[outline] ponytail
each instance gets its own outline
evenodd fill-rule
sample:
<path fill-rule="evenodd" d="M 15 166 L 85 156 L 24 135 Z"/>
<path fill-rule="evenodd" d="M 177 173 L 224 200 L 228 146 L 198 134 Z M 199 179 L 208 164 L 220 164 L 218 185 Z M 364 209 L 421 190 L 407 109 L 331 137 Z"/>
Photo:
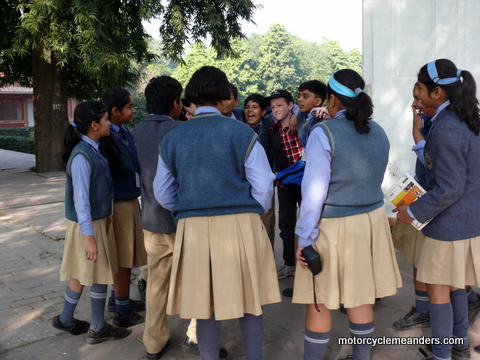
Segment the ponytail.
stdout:
<path fill-rule="evenodd" d="M 67 162 L 74 148 L 79 142 L 81 138 L 81 134 L 86 135 L 90 128 L 90 124 L 94 121 L 99 123 L 101 119 L 107 110 L 107 109 L 103 103 L 98 101 L 87 101 L 77 105 L 74 111 L 74 121 L 67 127 L 64 138 L 64 146 L 65 150 L 62 156 L 63 162 Z"/>
<path fill-rule="evenodd" d="M 72 152 L 75 146 L 79 143 L 80 139 L 80 137 L 75 127 L 70 124 L 67 127 L 64 138 L 64 147 L 65 149 L 62 158 L 65 163 L 67 163 Z"/>
<path fill-rule="evenodd" d="M 368 133 L 370 129 L 368 123 L 373 113 L 373 104 L 371 99 L 364 89 L 365 83 L 361 76 L 355 71 L 349 69 L 345 69 L 337 72 L 331 77 L 327 86 L 327 94 L 334 94 L 338 99 L 346 108 L 345 116 L 348 120 L 353 121 L 357 132 L 361 134 Z"/>
<path fill-rule="evenodd" d="M 438 59 L 423 66 L 420 70 L 417 77 L 419 82 L 424 84 L 429 92 L 433 91 L 437 86 L 442 88 L 445 91 L 450 102 L 448 109 L 454 111 L 461 121 L 465 122 L 471 131 L 479 136 L 480 130 L 479 101 L 476 97 L 476 84 L 472 75 L 469 71 L 458 69 L 453 62 L 447 59 Z M 434 76 L 432 77 L 432 71 Z"/>

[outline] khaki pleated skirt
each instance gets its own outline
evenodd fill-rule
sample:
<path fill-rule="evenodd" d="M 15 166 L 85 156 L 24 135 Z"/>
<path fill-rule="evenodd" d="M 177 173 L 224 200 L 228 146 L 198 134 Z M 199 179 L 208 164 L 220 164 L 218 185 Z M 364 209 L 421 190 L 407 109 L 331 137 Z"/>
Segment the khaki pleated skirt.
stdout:
<path fill-rule="evenodd" d="M 147 262 L 147 257 L 144 244 L 144 236 L 142 227 L 140 207 L 137 198 L 129 200 L 114 202 L 113 223 L 118 254 L 118 266 L 124 268 L 130 268 L 144 266 Z"/>
<path fill-rule="evenodd" d="M 81 285 L 90 286 L 95 283 L 100 284 L 113 284 L 113 275 L 118 272 L 117 251 L 114 234 L 112 217 L 108 217 L 92 222 L 94 234 L 98 249 L 97 261 L 95 263 L 86 259 L 84 236 L 81 232 L 79 224 L 69 220 L 67 226 L 65 243 L 60 275 L 60 281 L 78 279 Z"/>
<path fill-rule="evenodd" d="M 178 223 L 173 255 L 173 260 L 167 309 L 167 314 L 171 315 L 180 314 L 181 318 L 209 319 L 214 311 L 216 321 L 243 317 L 245 313 L 256 315 L 262 314 L 262 305 L 281 302 L 273 252 L 267 233 L 258 214 L 250 213 L 239 214 L 204 217 L 193 217 L 180 219 Z"/>
<path fill-rule="evenodd" d="M 375 299 L 393 295 L 402 284 L 402 280 L 398 268 L 385 209 L 382 207 L 371 212 L 340 218 L 324 218 L 319 222 L 320 232 L 316 240 L 316 245 L 321 257 L 323 269 L 321 273 L 315 276 L 315 287 L 318 304 L 323 304 L 330 310 L 338 309 L 342 303 L 347 309 L 367 304 L 375 304 Z M 302 269 L 297 262 L 294 286 L 293 303 L 314 304 L 312 273 L 307 269 Z"/>
<path fill-rule="evenodd" d="M 402 222 L 397 220 L 393 228 L 392 232 L 392 236 L 394 247 L 400 251 L 403 255 L 404 260 L 408 263 L 413 264 L 418 268 L 418 262 L 420 254 L 421 247 L 425 236 L 421 231 L 419 231 L 411 225 L 408 225 Z"/>
<path fill-rule="evenodd" d="M 417 276 L 417 280 L 429 284 L 448 285 L 459 288 L 463 288 L 468 285 L 480 286 L 480 237 L 468 239 L 452 241 L 441 241 L 426 237 L 423 242 L 420 254 Z"/>

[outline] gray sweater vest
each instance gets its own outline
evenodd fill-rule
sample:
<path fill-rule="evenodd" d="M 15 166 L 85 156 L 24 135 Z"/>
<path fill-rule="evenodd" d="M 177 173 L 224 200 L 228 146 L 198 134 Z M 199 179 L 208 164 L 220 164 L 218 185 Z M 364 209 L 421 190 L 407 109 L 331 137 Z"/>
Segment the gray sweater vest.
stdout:
<path fill-rule="evenodd" d="M 106 217 L 112 215 L 112 204 L 111 193 L 106 176 L 104 168 L 101 161 L 92 149 L 88 145 L 81 141 L 73 150 L 68 162 L 66 172 L 65 210 L 65 217 L 72 221 L 78 222 L 77 214 L 75 210 L 73 195 L 74 191 L 72 183 L 71 164 L 75 156 L 81 154 L 85 156 L 91 167 L 91 171 L 89 193 L 89 198 L 92 220 L 98 220 Z M 108 175 L 112 181 L 107 161 L 102 157 Z"/>
<path fill-rule="evenodd" d="M 332 151 L 331 167 L 332 171 L 328 194 L 325 203 L 322 217 L 328 218 L 343 217 L 369 212 L 382 206 L 384 197 L 381 186 L 388 161 L 389 147 L 389 141 L 382 127 L 374 121 L 369 121 L 370 132 L 361 135 L 356 130 L 353 122 L 343 116 L 336 119 L 319 123 L 315 127 L 323 130 L 328 137 Z"/>
<path fill-rule="evenodd" d="M 246 160 L 253 146 L 258 138 L 254 131 L 244 124 L 232 119 L 213 113 L 205 113 L 196 116 L 167 134 L 161 144 L 161 156 L 167 166 L 171 171 L 178 184 L 178 197 L 172 209 L 175 219 L 198 216 L 209 216 L 245 213 L 249 212 L 263 214 L 263 207 L 250 195 L 250 183 L 246 180 L 244 166 Z"/>

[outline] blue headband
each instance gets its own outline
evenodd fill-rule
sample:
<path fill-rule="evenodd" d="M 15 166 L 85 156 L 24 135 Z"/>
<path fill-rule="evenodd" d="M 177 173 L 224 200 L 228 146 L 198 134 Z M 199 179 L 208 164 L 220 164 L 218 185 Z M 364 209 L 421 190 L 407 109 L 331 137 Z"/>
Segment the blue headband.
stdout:
<path fill-rule="evenodd" d="M 440 79 L 438 73 L 436 66 L 435 61 L 432 61 L 427 64 L 427 68 L 428 74 L 431 79 L 435 84 L 440 85 L 446 85 L 454 83 L 461 80 L 460 79 L 462 70 L 457 68 L 456 77 L 452 77 Z"/>
<path fill-rule="evenodd" d="M 340 83 L 334 78 L 334 75 L 332 75 L 328 82 L 328 84 L 332 90 L 334 90 L 337 94 L 345 96 L 351 98 L 355 97 L 361 92 L 365 92 L 365 90 L 364 89 L 356 88 L 355 91 L 354 91 Z"/>
<path fill-rule="evenodd" d="M 72 121 L 71 125 L 73 128 L 77 128 L 77 125 L 73 122 Z"/>

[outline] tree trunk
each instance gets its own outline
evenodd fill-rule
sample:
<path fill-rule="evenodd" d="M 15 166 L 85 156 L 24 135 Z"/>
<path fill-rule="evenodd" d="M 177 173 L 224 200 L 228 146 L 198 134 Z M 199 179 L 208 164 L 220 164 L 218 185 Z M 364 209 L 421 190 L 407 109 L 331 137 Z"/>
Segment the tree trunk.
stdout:
<path fill-rule="evenodd" d="M 41 173 L 48 172 L 61 171 L 65 169 L 65 165 L 62 160 L 63 146 L 63 141 L 65 130 L 68 124 L 67 99 L 67 75 L 65 70 L 60 69 L 57 65 L 54 55 L 48 50 L 35 50 L 32 55 L 33 77 L 33 84 L 34 112 L 35 126 L 34 130 L 36 161 L 36 171 Z"/>

